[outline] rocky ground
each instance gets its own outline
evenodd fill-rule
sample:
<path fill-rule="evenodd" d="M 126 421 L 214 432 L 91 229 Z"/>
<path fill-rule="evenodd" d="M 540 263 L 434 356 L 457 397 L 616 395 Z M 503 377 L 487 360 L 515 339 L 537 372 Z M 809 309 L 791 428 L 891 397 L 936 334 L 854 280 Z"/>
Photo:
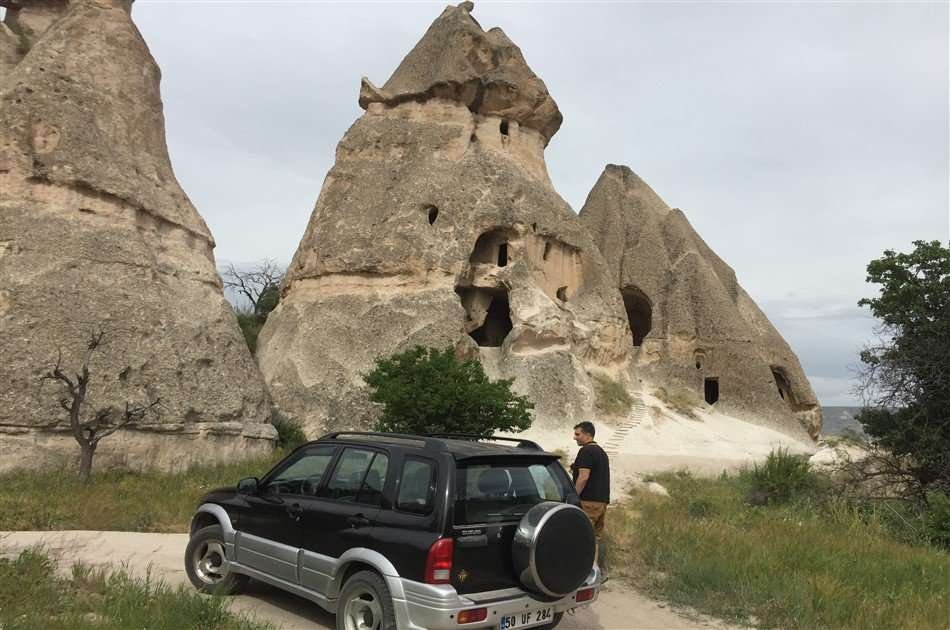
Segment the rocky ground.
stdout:
<path fill-rule="evenodd" d="M 186 534 L 166 534 L 115 532 L 66 531 L 62 532 L 0 532 L 0 556 L 8 556 L 34 545 L 41 545 L 66 568 L 75 560 L 96 565 L 125 565 L 134 575 L 143 576 L 147 574 L 172 584 L 188 583 L 182 562 L 187 539 Z M 727 625 L 717 621 L 674 611 L 617 581 L 608 583 L 598 602 L 591 608 L 582 610 L 565 620 L 559 628 L 566 630 L 665 630 L 728 629 Z M 334 617 L 308 601 L 259 583 L 253 583 L 245 594 L 234 598 L 234 610 L 247 613 L 276 624 L 285 630 L 321 628 L 335 629 Z"/>

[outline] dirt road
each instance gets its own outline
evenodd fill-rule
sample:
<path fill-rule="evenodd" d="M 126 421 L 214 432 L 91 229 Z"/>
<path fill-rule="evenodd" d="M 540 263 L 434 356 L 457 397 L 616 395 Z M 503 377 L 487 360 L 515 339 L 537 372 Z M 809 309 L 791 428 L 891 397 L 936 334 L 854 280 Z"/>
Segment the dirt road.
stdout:
<path fill-rule="evenodd" d="M 182 562 L 188 536 L 181 534 L 164 534 L 112 532 L 68 531 L 64 532 L 0 532 L 0 556 L 10 556 L 25 548 L 40 544 L 66 568 L 75 561 L 98 565 L 107 564 L 126 566 L 133 574 L 144 576 L 148 570 L 153 578 L 160 578 L 171 584 L 188 583 Z M 617 582 L 610 582 L 593 608 L 579 610 L 575 616 L 566 618 L 558 628 L 566 630 L 683 630 L 712 629 L 724 630 L 729 627 L 717 621 L 687 618 Z M 335 629 L 334 617 L 308 601 L 253 581 L 247 592 L 234 598 L 233 609 L 274 623 L 287 630 Z"/>

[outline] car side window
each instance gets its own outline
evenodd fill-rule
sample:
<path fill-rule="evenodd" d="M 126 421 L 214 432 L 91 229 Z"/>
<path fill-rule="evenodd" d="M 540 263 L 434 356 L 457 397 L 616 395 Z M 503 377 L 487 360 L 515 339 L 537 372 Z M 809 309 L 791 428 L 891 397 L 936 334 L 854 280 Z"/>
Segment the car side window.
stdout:
<path fill-rule="evenodd" d="M 371 483 L 378 486 L 381 494 L 382 483 L 385 475 L 380 473 L 378 468 L 370 475 L 372 463 L 377 453 L 369 450 L 347 447 L 343 451 L 336 464 L 329 481 L 326 486 L 320 493 L 320 497 L 343 501 L 356 501 L 366 479 L 370 478 Z M 382 465 L 388 468 L 388 459 L 385 455 L 379 454 L 382 460 Z M 376 479 L 377 475 L 380 479 L 377 483 Z M 372 493 L 367 493 L 367 498 Z"/>
<path fill-rule="evenodd" d="M 398 510 L 420 514 L 428 514 L 432 509 L 432 499 L 433 492 L 432 483 L 434 468 L 432 461 L 412 458 L 408 458 L 404 461 L 397 497 L 396 507 Z"/>
<path fill-rule="evenodd" d="M 326 471 L 332 459 L 335 450 L 334 446 L 327 445 L 310 448 L 303 452 L 300 457 L 278 472 L 275 476 L 268 480 L 266 491 L 272 494 L 288 494 L 310 496 L 315 494 Z"/>
<path fill-rule="evenodd" d="M 387 476 L 389 459 L 388 456 L 382 453 L 376 453 L 362 484 L 356 499 L 357 503 L 361 503 L 379 507 L 382 503 L 382 495 Z"/>

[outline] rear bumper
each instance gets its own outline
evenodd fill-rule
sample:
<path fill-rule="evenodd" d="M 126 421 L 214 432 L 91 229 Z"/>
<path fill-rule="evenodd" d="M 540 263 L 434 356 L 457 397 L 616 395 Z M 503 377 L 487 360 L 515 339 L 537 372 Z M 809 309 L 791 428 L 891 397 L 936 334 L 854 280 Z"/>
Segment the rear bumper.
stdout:
<path fill-rule="evenodd" d="M 459 595 L 453 587 L 445 585 L 436 586 L 399 578 L 386 578 L 401 583 L 389 585 L 391 592 L 403 592 L 405 599 L 394 599 L 398 626 L 402 630 L 449 630 L 497 628 L 501 618 L 553 605 L 554 613 L 563 612 L 573 608 L 585 607 L 597 600 L 603 581 L 600 571 L 595 567 L 586 581 L 578 590 L 594 587 L 593 598 L 580 604 L 575 601 L 576 592 L 554 601 L 538 599 L 531 593 L 515 588 L 485 593 Z M 459 625 L 456 620 L 459 611 L 482 607 L 488 608 L 486 621 Z"/>

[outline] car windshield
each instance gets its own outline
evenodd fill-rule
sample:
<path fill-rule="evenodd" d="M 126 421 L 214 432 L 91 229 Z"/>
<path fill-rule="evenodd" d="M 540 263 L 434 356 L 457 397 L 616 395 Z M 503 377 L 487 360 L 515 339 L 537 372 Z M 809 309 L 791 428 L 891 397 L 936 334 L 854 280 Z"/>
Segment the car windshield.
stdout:
<path fill-rule="evenodd" d="M 465 525 L 518 520 L 533 506 L 544 501 L 562 502 L 564 498 L 564 472 L 555 468 L 561 465 L 557 462 L 540 462 L 520 461 L 516 462 L 497 462 L 459 463 L 455 499 L 455 520 L 457 525 Z"/>

